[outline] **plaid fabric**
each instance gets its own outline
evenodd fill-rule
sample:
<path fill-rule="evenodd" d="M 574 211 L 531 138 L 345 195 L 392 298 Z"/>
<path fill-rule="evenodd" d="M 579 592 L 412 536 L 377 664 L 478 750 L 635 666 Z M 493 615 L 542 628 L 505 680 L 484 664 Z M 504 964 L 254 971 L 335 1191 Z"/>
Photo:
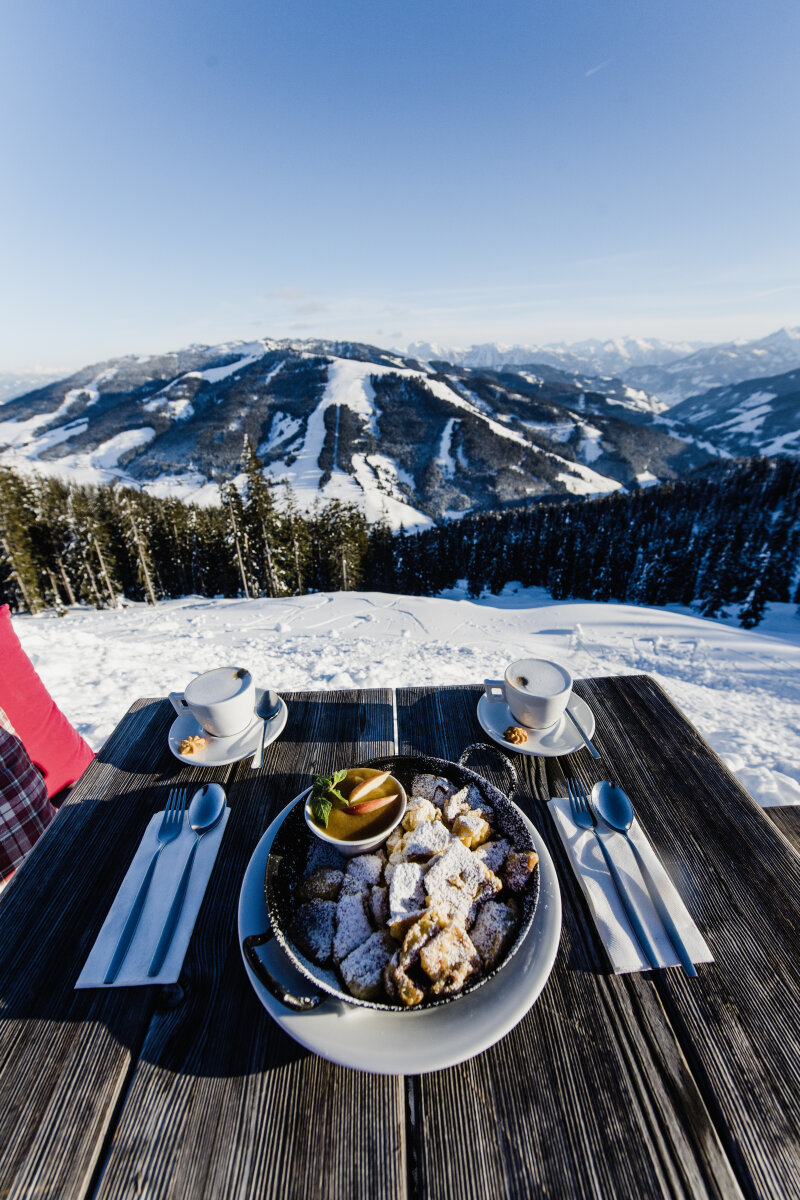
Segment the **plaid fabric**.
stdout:
<path fill-rule="evenodd" d="M 0 888 L 6 883 L 55 815 L 56 810 L 50 803 L 43 777 L 33 765 L 19 739 L 0 722 Z"/>

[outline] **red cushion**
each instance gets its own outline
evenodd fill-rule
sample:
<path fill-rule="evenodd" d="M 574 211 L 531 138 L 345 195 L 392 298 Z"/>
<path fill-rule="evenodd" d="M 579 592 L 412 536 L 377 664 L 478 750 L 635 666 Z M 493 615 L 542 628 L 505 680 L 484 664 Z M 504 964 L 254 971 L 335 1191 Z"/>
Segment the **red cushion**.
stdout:
<path fill-rule="evenodd" d="M 33 763 L 43 773 L 49 798 L 76 781 L 94 757 L 93 751 L 56 705 L 20 644 L 12 625 L 9 607 L 3 604 L 0 608 L 0 708 L 4 710 Z"/>

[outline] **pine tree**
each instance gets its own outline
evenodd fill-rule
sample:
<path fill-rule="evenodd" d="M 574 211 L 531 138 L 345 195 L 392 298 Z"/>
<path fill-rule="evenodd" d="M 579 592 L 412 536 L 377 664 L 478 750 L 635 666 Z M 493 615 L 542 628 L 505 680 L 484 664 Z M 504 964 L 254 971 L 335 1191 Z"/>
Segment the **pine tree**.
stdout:
<path fill-rule="evenodd" d="M 244 509 L 238 490 L 233 482 L 226 482 L 221 489 L 222 500 L 228 516 L 230 536 L 229 543 L 232 549 L 239 572 L 242 590 L 246 599 L 251 599 L 251 594 L 245 564 L 247 553 L 246 529 Z"/>
<path fill-rule="evenodd" d="M 279 567 L 276 554 L 280 541 L 280 525 L 273 498 L 273 484 L 265 475 L 248 435 L 245 435 L 242 457 L 242 468 L 246 478 L 246 500 L 243 511 L 243 518 L 247 536 L 249 577 L 251 582 L 251 588 L 255 593 L 275 597 L 284 592 L 279 577 Z"/>
<path fill-rule="evenodd" d="M 286 482 L 284 492 L 284 511 L 283 534 L 284 554 L 290 594 L 299 595 L 304 594 L 310 570 L 311 549 L 312 543 L 309 522 L 298 514 L 291 486 Z"/>
<path fill-rule="evenodd" d="M 2 570 L 4 596 L 12 607 L 17 608 L 22 604 L 30 612 L 37 612 L 45 605 L 37 560 L 37 548 L 30 533 L 36 526 L 35 494 L 32 485 L 5 469 L 0 469 L 0 563 Z"/>
<path fill-rule="evenodd" d="M 120 502 L 128 543 L 132 550 L 136 565 L 138 579 L 143 588 L 146 601 L 152 605 L 156 605 L 157 599 L 153 581 L 153 567 L 149 545 L 150 544 L 148 524 L 145 507 L 141 502 L 138 493 L 127 490 L 120 498 Z"/>

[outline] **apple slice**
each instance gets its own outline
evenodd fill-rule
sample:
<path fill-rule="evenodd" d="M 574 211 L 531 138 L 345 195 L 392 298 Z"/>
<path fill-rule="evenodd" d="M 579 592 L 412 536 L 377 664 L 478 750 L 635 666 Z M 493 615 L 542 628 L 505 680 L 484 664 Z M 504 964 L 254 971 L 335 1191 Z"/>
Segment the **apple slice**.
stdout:
<path fill-rule="evenodd" d="M 383 785 L 390 775 L 390 772 L 384 772 L 368 778 L 357 784 L 347 798 L 348 807 L 352 808 L 354 804 L 359 802 L 364 799 L 374 790 Z"/>
<path fill-rule="evenodd" d="M 348 805 L 348 812 L 360 814 L 374 811 L 387 805 L 396 800 L 397 800 L 399 793 L 394 793 L 389 795 L 366 800 L 354 805 Z"/>

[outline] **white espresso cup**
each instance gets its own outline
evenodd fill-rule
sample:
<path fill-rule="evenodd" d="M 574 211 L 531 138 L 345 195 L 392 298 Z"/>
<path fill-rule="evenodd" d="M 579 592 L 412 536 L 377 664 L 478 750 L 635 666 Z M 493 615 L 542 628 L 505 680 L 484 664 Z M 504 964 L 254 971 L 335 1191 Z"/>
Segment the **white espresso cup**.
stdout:
<path fill-rule="evenodd" d="M 214 737 L 229 737 L 244 731 L 253 722 L 256 697 L 254 681 L 250 672 L 244 668 L 220 667 L 200 674 L 187 685 L 183 693 L 170 693 L 169 698 L 179 715 L 189 710 L 205 731 Z"/>
<path fill-rule="evenodd" d="M 513 662 L 507 667 L 503 681 L 485 680 L 485 694 L 489 702 L 507 704 L 515 720 L 521 725 L 534 729 L 546 729 L 556 724 L 563 715 L 572 691 L 572 676 L 566 667 L 555 661 L 535 658 L 525 658 Z"/>

